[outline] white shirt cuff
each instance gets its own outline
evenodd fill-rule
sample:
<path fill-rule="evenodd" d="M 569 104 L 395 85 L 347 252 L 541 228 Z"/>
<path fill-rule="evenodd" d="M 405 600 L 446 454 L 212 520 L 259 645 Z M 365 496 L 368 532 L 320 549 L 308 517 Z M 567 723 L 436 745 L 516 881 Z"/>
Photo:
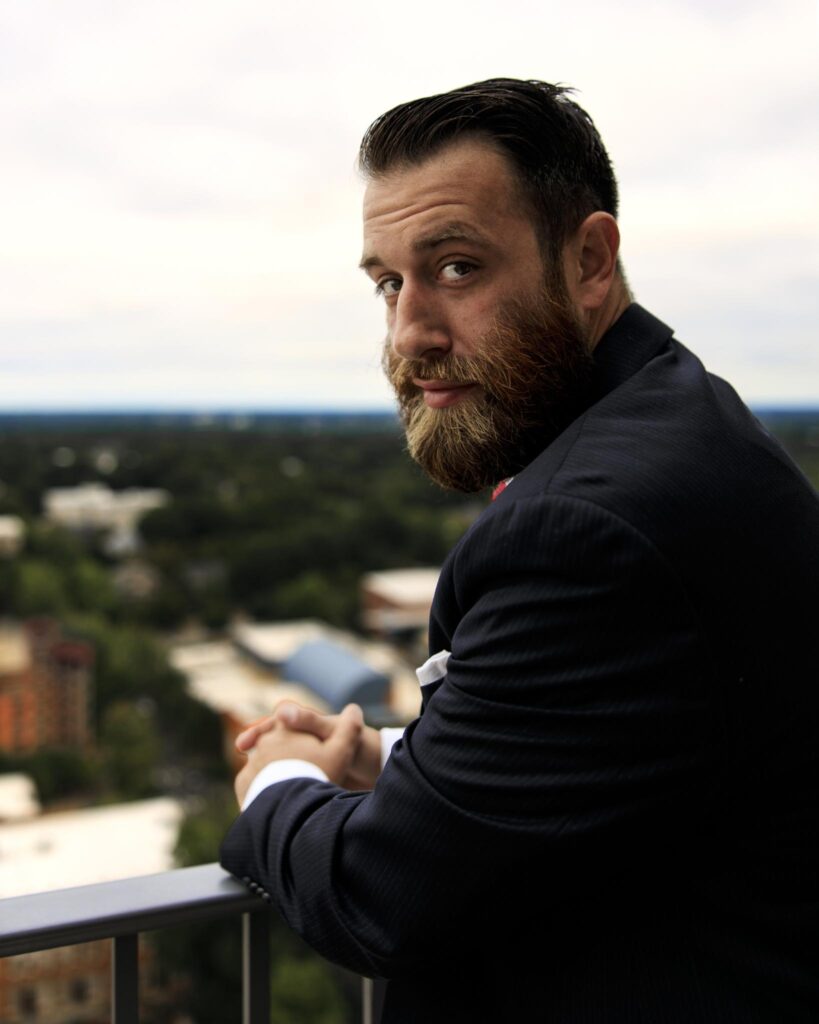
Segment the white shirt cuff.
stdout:
<path fill-rule="evenodd" d="M 385 727 L 380 730 L 381 754 L 381 767 L 383 768 L 389 756 L 394 745 L 404 735 L 404 728 L 399 728 Z"/>
<path fill-rule="evenodd" d="M 300 759 L 290 758 L 270 762 L 261 769 L 251 782 L 242 805 L 242 811 L 246 810 L 256 797 L 265 789 L 278 782 L 296 778 L 310 778 L 326 782 L 330 781 L 323 770 L 313 763 Z"/>

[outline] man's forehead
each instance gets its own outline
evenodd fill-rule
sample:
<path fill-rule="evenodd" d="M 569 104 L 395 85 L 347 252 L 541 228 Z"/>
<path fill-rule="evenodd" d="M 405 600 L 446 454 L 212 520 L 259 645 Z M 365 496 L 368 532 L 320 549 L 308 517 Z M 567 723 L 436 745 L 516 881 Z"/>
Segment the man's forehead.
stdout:
<path fill-rule="evenodd" d="M 424 191 L 431 199 L 434 194 L 441 202 L 449 192 L 454 196 L 491 187 L 504 194 L 513 193 L 517 187 L 517 176 L 510 159 L 495 146 L 480 138 L 469 137 L 450 144 L 418 162 L 402 162 L 382 173 L 372 175 L 367 182 L 364 198 L 364 217 L 377 215 L 382 207 L 401 196 Z"/>
<path fill-rule="evenodd" d="M 531 222 L 531 217 L 520 200 L 515 173 L 508 159 L 495 148 L 482 141 L 470 139 L 448 147 L 419 164 L 403 165 L 369 180 L 365 194 L 363 210 L 365 249 L 362 265 L 372 265 L 372 253 L 368 251 L 382 238 L 396 235 L 411 236 L 413 250 L 429 248 L 448 240 L 462 240 L 482 244 L 490 242 L 495 231 L 512 220 Z"/>

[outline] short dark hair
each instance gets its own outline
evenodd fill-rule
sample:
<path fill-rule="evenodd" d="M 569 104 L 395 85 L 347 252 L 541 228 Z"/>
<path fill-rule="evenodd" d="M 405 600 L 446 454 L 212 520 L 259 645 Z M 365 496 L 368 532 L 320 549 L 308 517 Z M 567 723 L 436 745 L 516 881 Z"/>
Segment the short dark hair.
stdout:
<path fill-rule="evenodd" d="M 442 94 L 418 99 L 396 106 L 375 120 L 364 135 L 359 154 L 359 166 L 366 175 L 375 178 L 401 166 L 419 164 L 449 144 L 467 137 L 484 138 L 510 159 L 517 172 L 522 193 L 534 212 L 536 233 L 548 254 L 555 259 L 567 239 L 589 214 L 601 209 L 617 217 L 618 189 L 611 162 L 595 126 L 586 112 L 569 97 L 573 89 L 540 81 L 499 78 L 468 85 Z"/>

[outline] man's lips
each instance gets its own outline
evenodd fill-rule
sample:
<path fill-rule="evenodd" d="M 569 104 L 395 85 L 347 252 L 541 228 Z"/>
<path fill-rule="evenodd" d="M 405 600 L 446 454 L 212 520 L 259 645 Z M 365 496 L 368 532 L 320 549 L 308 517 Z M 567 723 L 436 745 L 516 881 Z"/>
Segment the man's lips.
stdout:
<path fill-rule="evenodd" d="M 429 408 L 442 408 L 456 404 L 479 386 L 473 382 L 455 382 L 443 380 L 427 380 L 414 378 L 413 383 L 423 391 L 424 401 Z"/>

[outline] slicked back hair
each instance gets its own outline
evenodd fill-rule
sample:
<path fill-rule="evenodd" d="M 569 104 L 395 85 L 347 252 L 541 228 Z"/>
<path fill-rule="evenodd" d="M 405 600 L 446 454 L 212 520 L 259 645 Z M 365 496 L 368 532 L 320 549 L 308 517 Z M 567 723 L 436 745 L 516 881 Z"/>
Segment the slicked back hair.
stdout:
<path fill-rule="evenodd" d="M 484 139 L 508 158 L 516 171 L 522 196 L 532 209 L 535 230 L 547 257 L 557 259 L 565 243 L 588 215 L 601 209 L 617 217 L 618 197 L 617 184 L 608 154 L 589 115 L 570 98 L 570 88 L 538 81 L 498 78 L 472 84 L 445 93 L 403 103 L 378 117 L 366 131 L 359 151 L 359 166 L 366 176 L 376 178 L 404 166 L 418 165 L 452 143 L 468 138 Z"/>

